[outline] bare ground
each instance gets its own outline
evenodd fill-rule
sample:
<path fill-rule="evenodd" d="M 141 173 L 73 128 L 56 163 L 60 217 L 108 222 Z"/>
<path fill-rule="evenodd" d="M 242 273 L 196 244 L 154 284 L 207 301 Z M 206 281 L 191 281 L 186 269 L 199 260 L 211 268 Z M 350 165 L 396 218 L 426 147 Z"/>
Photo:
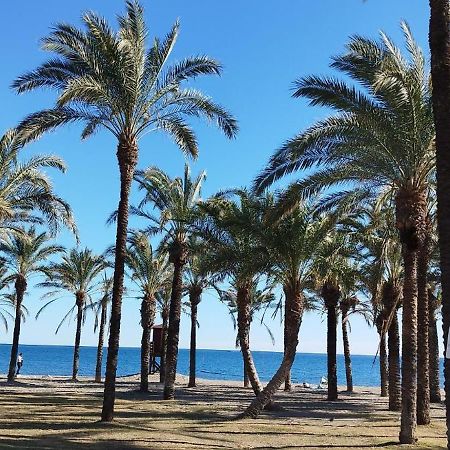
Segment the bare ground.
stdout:
<path fill-rule="evenodd" d="M 161 401 L 162 386 L 155 382 L 151 383 L 149 395 L 136 392 L 138 385 L 136 376 L 119 379 L 117 393 L 116 418 L 113 424 L 98 423 L 102 400 L 102 386 L 86 379 L 74 383 L 62 378 L 38 377 L 22 377 L 12 384 L 7 384 L 4 378 L 0 378 L 0 449 L 149 449 L 228 449 L 247 448 L 251 449 L 332 448 L 346 449 L 369 448 L 401 449 L 409 446 L 398 446 L 399 414 L 387 411 L 387 400 L 379 397 L 373 388 L 359 388 L 352 394 L 341 392 L 339 401 L 327 403 L 325 393 L 296 387 L 292 393 L 279 392 L 276 403 L 282 407 L 281 411 L 263 413 L 257 420 L 233 420 L 252 398 L 252 391 L 240 387 L 240 383 L 199 380 L 197 388 L 186 388 L 186 378 L 179 377 L 176 401 Z M 445 448 L 445 412 L 442 405 L 432 405 L 432 425 L 418 427 L 419 444 L 413 448 Z"/>

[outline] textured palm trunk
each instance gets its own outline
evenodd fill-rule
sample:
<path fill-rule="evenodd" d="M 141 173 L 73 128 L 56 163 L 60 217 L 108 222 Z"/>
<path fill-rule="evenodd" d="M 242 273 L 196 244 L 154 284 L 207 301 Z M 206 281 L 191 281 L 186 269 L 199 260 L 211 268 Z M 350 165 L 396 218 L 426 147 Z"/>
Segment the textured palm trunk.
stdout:
<path fill-rule="evenodd" d="M 244 388 L 248 388 L 250 387 L 250 383 L 246 368 L 245 364 L 243 364 L 243 382 Z"/>
<path fill-rule="evenodd" d="M 197 319 L 197 315 L 198 305 L 200 301 L 201 297 L 202 289 L 199 287 L 194 287 L 189 291 L 191 310 L 191 323 L 190 346 L 190 355 L 189 378 L 188 387 L 196 387 L 196 341 Z"/>
<path fill-rule="evenodd" d="M 441 403 L 440 378 L 439 374 L 440 370 L 439 352 L 438 337 L 436 316 L 437 300 L 431 291 L 429 290 L 428 294 L 429 306 L 429 359 L 430 381 L 430 402 L 435 403 Z"/>
<path fill-rule="evenodd" d="M 145 294 L 141 304 L 141 325 L 142 329 L 141 348 L 141 363 L 140 386 L 140 392 L 148 392 L 148 387 L 150 356 L 150 344 L 151 330 L 154 323 L 155 315 L 155 298 L 147 294 Z"/>
<path fill-rule="evenodd" d="M 401 389 L 400 366 L 400 342 L 398 318 L 396 310 L 395 309 L 392 319 L 391 324 L 389 328 L 388 335 L 389 361 L 389 410 L 394 411 L 401 411 Z"/>
<path fill-rule="evenodd" d="M 160 383 L 164 383 L 165 375 L 165 369 L 166 365 L 165 364 L 167 348 L 168 323 L 169 311 L 165 309 L 164 309 L 162 313 L 162 318 L 163 322 L 162 327 L 162 352 L 160 362 Z"/>
<path fill-rule="evenodd" d="M 402 329 L 402 397 L 401 426 L 399 438 L 401 444 L 411 444 L 416 442 L 417 408 L 417 329 L 418 317 L 417 313 L 418 301 L 417 266 L 418 251 L 422 244 L 426 233 L 426 213 L 427 209 L 426 192 L 411 190 L 399 190 L 396 199 L 396 219 L 402 245 L 402 251 L 404 271 Z"/>
<path fill-rule="evenodd" d="M 102 301 L 101 310 L 101 315 L 99 329 L 99 335 L 98 342 L 96 363 L 95 382 L 101 383 L 102 377 L 101 375 L 102 371 L 103 347 L 104 345 L 104 336 L 105 328 L 107 317 L 107 305 L 106 301 Z"/>
<path fill-rule="evenodd" d="M 136 141 L 128 137 L 127 133 L 124 133 L 119 140 L 117 155 L 120 172 L 120 197 L 117 215 L 117 223 L 113 285 L 109 340 L 105 378 L 104 398 L 101 419 L 104 422 L 109 422 L 113 420 L 114 413 L 115 393 L 116 375 L 118 359 L 122 303 L 124 275 L 124 268 L 126 256 L 126 248 L 129 208 L 129 197 L 133 178 L 138 156 L 138 150 Z"/>
<path fill-rule="evenodd" d="M 382 293 L 382 300 L 384 308 L 383 314 L 383 318 L 385 322 L 381 325 L 383 329 L 380 328 L 379 332 L 388 334 L 388 370 L 389 406 L 389 410 L 394 411 L 400 411 L 401 407 L 401 390 L 400 367 L 400 345 L 399 330 L 397 312 L 399 296 L 400 294 L 398 285 L 391 281 L 384 282 Z M 388 328 L 386 331 L 386 324 Z"/>
<path fill-rule="evenodd" d="M 326 282 L 322 288 L 321 295 L 324 300 L 327 311 L 327 366 L 328 388 L 328 401 L 334 401 L 338 399 L 337 381 L 337 308 L 340 295 L 340 290 L 338 287 L 331 283 Z"/>
<path fill-rule="evenodd" d="M 288 338 L 288 334 L 286 329 L 287 325 L 286 317 L 287 313 L 287 309 L 285 304 L 284 330 L 284 354 L 286 354 L 287 349 L 289 345 Z M 291 370 L 289 370 L 287 375 L 284 381 L 284 390 L 288 392 L 292 391 Z"/>
<path fill-rule="evenodd" d="M 416 280 L 417 278 L 416 252 L 406 249 L 404 252 L 404 288 L 403 293 L 404 297 L 403 312 L 402 337 L 402 402 L 401 421 L 400 442 L 406 444 L 411 444 L 416 442 L 416 419 L 417 377 L 417 288 Z"/>
<path fill-rule="evenodd" d="M 22 317 L 21 307 L 23 302 L 24 295 L 26 291 L 27 285 L 26 279 L 23 275 L 19 274 L 16 278 L 15 283 L 16 302 L 15 309 L 15 321 L 13 334 L 13 338 L 11 350 L 9 369 L 7 378 L 10 382 L 14 380 L 16 376 L 16 366 L 18 354 L 20 334 L 21 323 Z"/>
<path fill-rule="evenodd" d="M 258 395 L 262 390 L 262 385 L 260 382 L 250 349 L 249 339 L 250 325 L 251 319 L 250 315 L 249 292 L 250 287 L 246 284 L 245 287 L 239 287 L 237 290 L 237 315 L 238 335 L 240 347 L 242 353 L 245 370 L 255 395 Z"/>
<path fill-rule="evenodd" d="M 298 335 L 303 313 L 304 303 L 300 290 L 299 282 L 296 280 L 293 286 L 284 286 L 286 301 L 286 313 L 285 317 L 286 325 L 285 329 L 287 345 L 284 352 L 283 359 L 280 366 L 275 374 L 263 390 L 257 396 L 242 415 L 242 417 L 247 418 L 251 417 L 256 418 L 264 408 L 268 406 L 272 401 L 273 397 L 282 384 L 286 379 L 286 377 L 290 370 L 295 359 L 297 344 L 298 346 Z"/>
<path fill-rule="evenodd" d="M 181 309 L 182 287 L 182 275 L 184 266 L 186 263 L 187 252 L 184 244 L 179 243 L 175 243 L 171 250 L 170 259 L 174 266 L 174 270 L 171 297 L 169 313 L 169 323 L 167 341 L 166 366 L 165 370 L 164 391 L 164 400 L 172 400 L 175 396 L 175 384 L 178 352 Z"/>
<path fill-rule="evenodd" d="M 347 320 L 348 314 L 348 310 L 345 306 L 342 309 L 342 335 L 344 352 L 345 366 L 346 376 L 347 392 L 353 392 L 353 385 L 352 372 L 351 359 L 350 346 L 349 342 Z"/>
<path fill-rule="evenodd" d="M 429 31 L 429 39 L 431 54 L 431 71 L 433 83 L 433 106 L 436 135 L 436 150 L 437 208 L 442 292 L 442 315 L 444 343 L 444 350 L 446 347 L 450 322 L 450 129 L 449 125 L 450 107 L 450 17 L 448 0 L 430 0 L 431 13 Z M 444 358 L 444 377 L 448 447 L 450 448 L 450 359 Z"/>
<path fill-rule="evenodd" d="M 380 397 L 388 397 L 388 378 L 389 380 L 388 373 L 388 358 L 386 346 L 386 335 L 381 333 L 380 338 L 379 360 L 380 364 Z"/>
<path fill-rule="evenodd" d="M 417 423 L 420 425 L 426 425 L 430 423 L 430 390 L 429 367 L 429 311 L 427 275 L 429 267 L 429 261 L 431 225 L 427 219 L 427 231 L 418 253 L 417 271 L 418 307 L 418 336 L 420 336 L 420 341 L 418 341 L 417 360 L 417 365 L 418 369 L 417 376 Z"/>
<path fill-rule="evenodd" d="M 81 333 L 83 318 L 84 293 L 78 291 L 76 295 L 77 319 L 76 330 L 74 348 L 73 361 L 72 380 L 77 381 L 79 366 L 80 345 L 81 339 Z"/>

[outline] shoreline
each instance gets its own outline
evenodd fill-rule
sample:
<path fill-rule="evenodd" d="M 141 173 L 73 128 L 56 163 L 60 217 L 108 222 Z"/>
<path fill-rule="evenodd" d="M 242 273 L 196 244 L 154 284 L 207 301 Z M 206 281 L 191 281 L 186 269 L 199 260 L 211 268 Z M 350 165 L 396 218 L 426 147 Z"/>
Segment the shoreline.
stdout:
<path fill-rule="evenodd" d="M 187 376 L 177 375 L 175 400 L 163 400 L 163 387 L 159 380 L 159 374 L 150 375 L 149 392 L 139 392 L 139 375 L 117 378 L 115 415 L 113 424 L 99 423 L 103 399 L 103 384 L 95 383 L 93 377 L 82 377 L 75 383 L 68 377 L 34 376 L 19 375 L 16 382 L 8 383 L 5 376 L 0 378 L 0 450 L 13 448 L 23 450 L 36 449 L 57 450 L 64 449 L 79 450 L 87 448 L 91 450 L 115 449 L 119 450 L 158 449 L 224 449 L 351 448 L 382 448 L 395 450 L 411 448 L 398 444 L 398 436 L 400 413 L 388 411 L 388 398 L 381 398 L 379 388 L 357 387 L 351 394 L 340 388 L 339 399 L 333 402 L 327 401 L 327 390 L 306 389 L 295 385 L 292 392 L 279 391 L 274 399 L 280 408 L 274 411 L 265 411 L 256 419 L 235 420 L 254 398 L 252 389 L 243 387 L 242 382 L 198 379 L 197 387 L 187 388 Z M 415 448 L 428 449 L 446 448 L 444 404 L 432 404 L 431 409 L 432 425 L 417 427 L 419 445 Z"/>
<path fill-rule="evenodd" d="M 14 382 L 8 383 L 6 379 L 6 374 L 0 374 L 0 384 L 13 386 L 29 381 L 33 382 L 69 384 L 73 384 L 74 386 L 91 385 L 97 387 L 103 386 L 103 378 L 101 383 L 96 383 L 93 376 L 79 376 L 77 381 L 73 381 L 71 376 L 51 375 L 19 375 Z M 232 380 L 208 379 L 196 377 L 197 387 L 222 387 L 226 388 L 233 387 L 251 391 L 251 388 L 244 388 L 243 384 L 243 380 Z M 315 385 L 308 388 L 303 387 L 301 383 L 296 383 L 292 382 L 292 392 L 301 392 L 319 394 L 326 394 L 327 388 L 318 389 Z M 355 385 L 353 394 L 364 394 L 379 395 L 380 386 L 371 386 Z M 121 376 L 116 376 L 117 384 L 138 384 L 140 380 L 140 373 Z M 177 373 L 176 378 L 176 383 L 177 387 L 184 388 L 187 386 L 190 376 Z M 163 386 L 159 381 L 159 373 L 149 375 L 149 384 L 158 387 Z M 338 385 L 339 394 L 352 395 L 352 393 L 347 392 L 346 385 Z M 445 392 L 443 388 L 441 388 L 441 393 L 444 399 Z M 278 391 L 283 391 L 283 385 Z M 263 386 L 268 382 L 262 382 Z"/>

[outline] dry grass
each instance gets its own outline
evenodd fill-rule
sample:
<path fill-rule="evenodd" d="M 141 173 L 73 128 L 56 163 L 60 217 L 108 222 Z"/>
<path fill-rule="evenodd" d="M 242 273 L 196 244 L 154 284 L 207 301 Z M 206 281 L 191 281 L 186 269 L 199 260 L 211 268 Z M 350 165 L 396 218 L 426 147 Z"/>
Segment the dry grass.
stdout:
<path fill-rule="evenodd" d="M 386 400 L 379 398 L 373 390 L 361 388 L 354 394 L 342 393 L 339 402 L 326 402 L 324 393 L 298 389 L 291 393 L 280 392 L 277 403 L 283 407 L 282 411 L 264 413 L 259 419 L 239 421 L 232 420 L 248 403 L 252 397 L 251 392 L 236 385 L 200 382 L 199 387 L 188 389 L 180 385 L 177 392 L 179 398 L 174 402 L 161 401 L 161 385 L 152 382 L 150 395 L 136 392 L 137 384 L 133 377 L 119 381 L 117 396 L 116 419 L 113 424 L 105 425 L 98 422 L 102 398 L 102 387 L 86 380 L 76 383 L 58 379 L 23 378 L 11 385 L 0 379 L 0 449 L 128 449 L 153 448 L 161 449 L 250 448 L 254 449 L 321 448 L 404 448 L 397 444 L 399 427 L 399 414 L 388 412 Z M 414 448 L 446 448 L 444 410 L 441 405 L 432 405 L 433 425 L 418 428 L 419 444 Z"/>

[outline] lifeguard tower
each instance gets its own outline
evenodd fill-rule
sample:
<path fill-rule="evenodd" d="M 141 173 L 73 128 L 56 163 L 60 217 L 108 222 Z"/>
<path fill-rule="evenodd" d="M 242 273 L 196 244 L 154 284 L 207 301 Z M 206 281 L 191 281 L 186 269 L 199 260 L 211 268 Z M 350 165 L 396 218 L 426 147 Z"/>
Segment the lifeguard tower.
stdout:
<path fill-rule="evenodd" d="M 163 325 L 154 325 L 152 328 L 152 339 L 150 347 L 150 363 L 149 368 L 150 374 L 160 371 L 160 367 L 161 359 L 163 351 Z M 156 358 L 160 358 L 158 364 Z"/>

